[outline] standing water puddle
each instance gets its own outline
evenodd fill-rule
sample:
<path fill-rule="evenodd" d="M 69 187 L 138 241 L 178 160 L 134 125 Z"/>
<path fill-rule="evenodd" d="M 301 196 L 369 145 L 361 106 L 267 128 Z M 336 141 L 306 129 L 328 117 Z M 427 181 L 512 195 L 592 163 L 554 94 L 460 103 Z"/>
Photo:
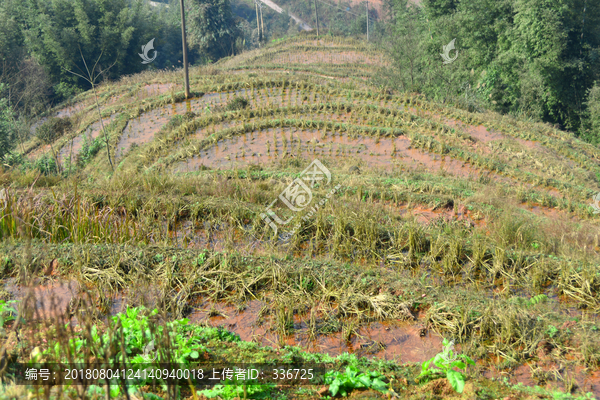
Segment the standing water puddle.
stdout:
<path fill-rule="evenodd" d="M 314 338 L 310 338 L 307 318 L 302 318 L 298 315 L 294 315 L 294 333 L 280 337 L 274 328 L 274 324 L 269 316 L 260 319 L 261 311 L 268 303 L 258 300 L 248 301 L 244 310 L 238 311 L 235 306 L 218 303 L 214 304 L 207 302 L 201 304 L 189 317 L 192 322 L 207 322 L 212 326 L 221 326 L 239 335 L 242 340 L 256 342 L 264 346 L 271 346 L 288 345 L 299 346 L 310 352 L 326 353 L 333 357 L 346 352 L 353 353 L 358 356 L 373 357 L 405 363 L 410 362 L 422 362 L 436 355 L 442 348 L 442 339 L 437 335 L 427 332 L 420 327 L 406 323 L 399 323 L 375 322 L 357 329 L 351 340 L 347 341 L 343 338 L 341 331 L 328 334 L 316 334 Z"/>
<path fill-rule="evenodd" d="M 303 347 L 308 351 L 325 353 L 334 356 L 347 352 L 354 353 L 359 356 L 376 357 L 403 363 L 410 362 L 422 362 L 432 357 L 442 349 L 441 337 L 425 331 L 420 327 L 406 323 L 399 324 L 384 322 L 377 322 L 358 328 L 350 341 L 343 340 L 341 332 L 318 334 L 312 339 L 309 335 L 308 321 L 297 315 L 294 316 L 294 333 L 280 338 L 268 316 L 261 322 L 259 317 L 266 302 L 254 300 L 246 303 L 244 310 L 238 312 L 236 307 L 228 304 L 203 302 L 188 317 L 192 323 L 208 322 L 212 326 L 221 326 L 239 335 L 243 340 L 256 342 L 264 346 L 294 345 Z M 31 293 L 35 298 L 35 310 L 28 310 L 38 317 L 54 319 L 66 314 L 72 299 L 76 298 L 80 292 L 80 285 L 75 281 L 55 282 L 31 287 L 22 287 L 10 282 L 4 287 L 16 300 L 23 300 Z M 130 301 L 139 305 L 139 294 L 134 298 L 123 292 L 113 296 L 110 315 L 123 312 Z M 144 300 L 150 303 L 158 297 L 158 289 L 150 286 L 146 293 L 153 293 Z"/>
<path fill-rule="evenodd" d="M 400 363 L 421 363 L 433 357 L 442 350 L 442 337 L 425 330 L 422 326 L 400 321 L 374 322 L 355 328 L 350 340 L 345 340 L 342 327 L 352 321 L 340 320 L 342 326 L 330 330 L 325 314 L 318 312 L 312 336 L 308 313 L 293 315 L 293 329 L 286 334 L 280 335 L 276 328 L 274 308 L 265 301 L 252 299 L 240 307 L 220 302 L 215 303 L 199 300 L 188 317 L 192 323 L 206 323 L 215 327 L 220 326 L 239 335 L 243 340 L 277 348 L 287 345 L 299 346 L 306 351 L 324 353 L 334 356 L 347 352 L 362 357 L 390 360 Z M 542 354 L 529 365 L 521 365 L 510 371 L 499 370 L 496 366 L 501 362 L 482 360 L 478 361 L 488 378 L 507 376 L 512 383 L 522 382 L 530 387 L 538 384 L 532 371 L 544 372 L 546 376 L 569 377 L 574 379 L 581 390 L 593 392 L 596 396 L 600 395 L 600 371 L 588 371 L 579 366 L 564 367 L 555 364 L 550 358 Z M 20 287 L 10 279 L 4 287 L 16 300 L 22 300 L 31 293 L 35 298 L 34 308 L 26 310 L 37 317 L 53 319 L 67 313 L 71 300 L 81 294 L 81 286 L 74 280 L 67 282 L 55 281 L 31 287 Z M 146 304 L 153 307 L 161 294 L 156 286 L 149 285 L 141 290 L 126 290 L 113 296 L 109 314 L 114 315 L 125 310 L 127 304 Z M 562 381 L 558 379 L 548 381 L 547 386 L 564 389 Z"/>

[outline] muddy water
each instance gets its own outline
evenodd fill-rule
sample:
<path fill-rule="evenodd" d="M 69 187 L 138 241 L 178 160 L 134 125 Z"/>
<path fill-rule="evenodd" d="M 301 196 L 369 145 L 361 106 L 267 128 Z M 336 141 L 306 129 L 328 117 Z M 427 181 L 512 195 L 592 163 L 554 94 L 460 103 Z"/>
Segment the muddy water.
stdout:
<path fill-rule="evenodd" d="M 32 295 L 35 300 L 35 310 L 30 310 L 36 318 L 54 318 L 64 314 L 68 306 L 71 299 L 77 295 L 80 289 L 80 285 L 75 281 L 69 281 L 51 282 L 44 285 L 36 285 L 27 287 L 15 284 L 14 279 L 10 279 L 5 286 L 6 291 L 10 293 L 12 297 L 18 300 L 22 300 Z"/>
<path fill-rule="evenodd" d="M 401 363 L 414 362 L 422 362 L 434 356 L 442 349 L 441 338 L 437 335 L 425 331 L 415 324 L 390 322 L 377 322 L 358 328 L 350 341 L 346 341 L 339 332 L 311 337 L 307 315 L 294 315 L 294 328 L 291 334 L 281 336 L 275 327 L 272 314 L 260 318 L 261 310 L 266 306 L 271 309 L 267 303 L 259 300 L 254 300 L 247 303 L 244 310 L 238 311 L 237 307 L 220 303 L 215 304 L 207 302 L 202 303 L 189 317 L 192 322 L 206 321 L 213 326 L 221 326 L 240 335 L 242 340 L 255 342 L 265 346 L 293 345 L 303 347 L 306 351 L 325 353 L 334 356 L 347 352 L 371 358 L 376 357 L 388 360 L 395 360 Z M 321 322 L 317 320 L 316 326 L 318 330 Z"/>
<path fill-rule="evenodd" d="M 569 378 L 575 381 L 578 392 L 582 393 L 592 392 L 596 399 L 600 398 L 600 371 L 586 371 L 582 366 L 568 366 L 558 365 L 554 362 L 548 361 L 547 356 L 541 356 L 539 360 L 525 365 L 520 365 L 511 370 L 498 369 L 497 365 L 504 359 L 500 357 L 496 357 L 497 363 L 480 364 L 485 365 L 486 369 L 483 374 L 486 378 L 507 379 L 512 384 L 522 383 L 523 385 L 531 387 L 539 385 L 548 389 L 565 391 L 565 386 L 563 379 Z"/>
<path fill-rule="evenodd" d="M 152 141 L 156 133 L 160 131 L 162 127 L 166 125 L 173 116 L 178 115 L 182 115 L 193 110 L 192 105 L 196 100 L 189 100 L 184 102 L 169 105 L 154 109 L 143 114 L 136 118 L 129 121 L 123 131 L 116 150 L 116 159 L 122 158 L 132 145 L 141 145 Z"/>
<path fill-rule="evenodd" d="M 444 118 L 443 117 L 442 122 L 449 126 L 463 131 L 469 134 L 472 138 L 476 140 L 474 147 L 476 150 L 484 154 L 491 154 L 491 149 L 486 144 L 492 141 L 505 139 L 504 135 L 490 131 L 484 125 L 475 126 L 466 124 L 454 119 Z"/>
<path fill-rule="evenodd" d="M 139 101 L 150 97 L 159 96 L 170 92 L 172 88 L 177 92 L 181 90 L 181 85 L 173 83 L 167 83 L 163 84 L 156 83 L 152 84 L 149 84 L 142 87 L 136 92 L 132 94 L 124 93 L 117 94 L 111 96 L 107 99 L 106 104 L 113 104 L 117 103 L 121 99 L 125 98 L 129 101 Z"/>
<path fill-rule="evenodd" d="M 180 89 L 182 85 L 179 85 L 174 83 L 170 83 L 162 84 L 156 83 L 152 84 L 146 85 L 140 89 L 136 97 L 139 100 L 154 96 L 158 96 L 162 94 L 169 93 L 172 88 L 176 91 Z"/>
<path fill-rule="evenodd" d="M 224 168 L 252 163 L 268 164 L 289 155 L 300 157 L 343 158 L 361 165 L 389 169 L 402 165 L 416 169 L 421 168 L 431 171 L 444 171 L 452 175 L 467 177 L 480 175 L 481 171 L 463 162 L 423 152 L 417 149 L 411 148 L 410 139 L 403 137 L 378 139 L 359 135 L 354 139 L 346 134 L 328 131 L 304 130 L 293 128 L 270 128 L 266 130 L 250 132 L 243 135 L 220 141 L 216 145 L 176 166 L 176 170 L 180 172 L 194 171 L 203 166 L 214 168 Z"/>
<path fill-rule="evenodd" d="M 235 91 L 205 94 L 201 99 L 193 99 L 173 105 L 161 107 L 147 112 L 127 124 L 117 148 L 117 158 L 121 158 L 134 143 L 138 145 L 150 142 L 154 136 L 168 121 L 174 114 L 183 114 L 188 111 L 200 114 L 210 113 L 214 107 L 226 105 L 234 96 L 241 96 L 248 99 L 252 108 L 279 106 L 297 106 L 305 104 L 312 104 L 316 102 L 341 101 L 348 100 L 341 97 L 333 97 L 314 92 L 304 93 L 296 89 L 268 88 L 257 90 L 243 89 Z M 357 119 L 351 114 L 342 114 L 337 119 L 343 122 Z M 82 137 L 74 140 L 74 155 L 81 149 Z M 169 89 L 167 85 L 153 87 L 147 86 L 149 92 Z M 376 103 L 372 101 L 362 101 L 354 100 L 354 104 Z M 306 114 L 302 116 L 289 115 L 290 118 L 306 118 Z M 381 101 L 380 106 L 395 106 Z M 70 150 L 65 149 L 60 155 L 64 157 Z"/>
<path fill-rule="evenodd" d="M 402 362 L 421 362 L 432 357 L 442 349 L 441 338 L 413 324 L 388 322 L 377 322 L 358 328 L 350 341 L 343 340 L 341 332 L 320 334 L 310 337 L 307 316 L 294 316 L 294 333 L 280 337 L 274 326 L 273 317 L 269 315 L 263 318 L 259 318 L 261 310 L 268 303 L 257 300 L 253 300 L 244 305 L 244 310 L 239 312 L 236 306 L 220 303 L 201 302 L 188 317 L 192 323 L 208 322 L 211 326 L 222 326 L 229 330 L 238 334 L 244 340 L 276 347 L 283 345 L 298 345 L 309 351 L 328 353 L 333 356 L 347 352 L 354 353 L 360 356 L 375 357 Z M 55 318 L 66 314 L 71 300 L 77 297 L 81 286 L 74 281 L 50 283 L 31 287 L 22 287 L 10 282 L 5 288 L 16 300 L 22 300 L 29 295 L 35 296 L 35 315 L 39 318 Z M 152 307 L 156 306 L 155 302 L 160 291 L 155 287 L 149 287 L 143 292 L 149 294 L 142 299 L 139 294 L 130 296 L 124 291 L 113 296 L 110 311 L 112 315 L 125 310 L 127 305 L 144 303 Z"/>
<path fill-rule="evenodd" d="M 228 167 L 234 165 L 242 165 L 250 163 L 268 163 L 283 158 L 286 154 L 301 157 L 343 157 L 376 166 L 384 167 L 391 167 L 393 162 L 391 154 L 392 144 L 392 139 L 380 139 L 379 143 L 375 143 L 375 139 L 368 137 L 359 137 L 352 139 L 345 135 L 328 135 L 324 137 L 316 130 L 302 131 L 292 128 L 276 129 L 271 128 L 264 131 L 255 131 L 229 139 L 220 141 L 214 146 L 201 154 L 177 166 L 177 171 L 190 171 L 198 169 L 202 165 L 214 168 Z M 286 144 L 283 139 L 284 134 L 286 138 Z M 270 141 L 268 147 L 266 141 Z"/>
<path fill-rule="evenodd" d="M 278 69 L 271 69 L 256 67 L 256 69 L 252 70 L 244 68 L 238 70 L 232 69 L 227 72 L 238 75 L 243 74 L 253 73 L 284 74 L 289 75 L 292 71 L 288 70 L 283 66 Z M 298 74 L 314 76 L 325 78 L 329 80 L 334 79 L 339 82 L 345 83 L 353 81 L 360 82 L 357 78 L 347 77 L 337 77 L 319 74 L 303 71 L 293 71 L 294 74 Z M 329 81 L 322 81 L 321 84 L 327 83 Z M 363 88 L 367 88 L 367 86 L 363 84 Z"/>
<path fill-rule="evenodd" d="M 420 110 L 417 112 L 414 108 L 410 108 L 411 112 L 429 116 L 446 124 L 447 125 L 460 129 L 469 134 L 475 139 L 484 143 L 487 143 L 498 140 L 514 140 L 530 150 L 535 150 L 547 151 L 549 150 L 538 142 L 515 137 L 499 132 L 487 129 L 484 125 L 480 125 L 476 126 L 467 124 L 461 121 L 436 114 L 426 110 Z M 484 147 L 484 152 L 489 152 L 488 148 Z M 561 155 L 560 157 L 564 159 Z"/>
<path fill-rule="evenodd" d="M 361 326 L 355 325 L 353 334 L 349 340 L 345 340 L 341 332 L 342 326 L 330 329 L 326 322 L 326 315 L 320 311 L 316 312 L 314 330 L 317 334 L 311 335 L 310 312 L 293 315 L 293 329 L 284 334 L 279 333 L 272 311 L 275 307 L 267 300 L 252 300 L 238 306 L 219 302 L 215 303 L 205 300 L 199 300 L 188 317 L 192 323 L 207 323 L 212 326 L 220 326 L 239 335 L 242 340 L 255 342 L 261 345 L 279 348 L 285 345 L 299 346 L 307 351 L 324 353 L 334 356 L 347 352 L 362 357 L 392 360 L 399 363 L 421 363 L 431 358 L 442 350 L 441 337 L 426 330 L 422 326 L 399 321 L 375 322 Z M 476 362 L 483 368 L 485 377 L 508 378 L 513 385 L 519 382 L 529 386 L 540 384 L 537 378 L 543 374 L 548 378 L 544 387 L 565 390 L 559 377 L 568 377 L 575 380 L 579 389 L 600 396 L 600 371 L 585 371 L 582 367 L 557 365 L 548 355 L 538 351 L 538 357 L 528 365 L 521 365 L 511 370 L 502 370 L 497 367 L 503 359 L 496 357 Z M 53 318 L 64 315 L 72 298 L 77 297 L 81 287 L 74 281 L 49 283 L 28 288 L 16 286 L 11 280 L 5 287 L 15 298 L 21 300 L 30 292 L 36 297 L 35 316 L 43 318 Z M 153 308 L 160 294 L 158 288 L 149 286 L 133 293 L 121 292 L 113 296 L 110 315 L 125 311 L 127 305 L 146 304 Z M 341 323 L 349 326 L 350 321 L 346 320 Z M 323 329 L 331 332 L 326 334 L 319 332 Z"/>

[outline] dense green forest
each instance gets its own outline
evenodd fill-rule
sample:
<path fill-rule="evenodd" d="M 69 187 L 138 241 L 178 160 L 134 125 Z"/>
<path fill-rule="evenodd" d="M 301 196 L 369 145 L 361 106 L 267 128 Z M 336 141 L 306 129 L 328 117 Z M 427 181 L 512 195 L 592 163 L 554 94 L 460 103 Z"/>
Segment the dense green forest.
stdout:
<path fill-rule="evenodd" d="M 372 79 L 394 90 L 422 93 L 437 101 L 459 104 L 472 110 L 492 110 L 557 124 L 594 144 L 600 143 L 600 88 L 597 82 L 600 75 L 600 3 L 584 0 L 424 0 L 418 7 L 407 0 L 386 0 L 385 16 L 370 8 L 370 40 L 393 56 L 394 64 Z M 163 1 L 153 5 L 144 0 L 5 0 L 0 5 L 0 156 L 6 154 L 22 136 L 28 135 L 30 122 L 49 107 L 90 88 L 89 74 L 94 72 L 94 84 L 147 70 L 181 68 L 182 55 L 179 0 Z M 186 4 L 191 64 L 209 63 L 259 46 L 256 11 L 253 0 L 188 0 Z M 285 13 L 291 13 L 315 28 L 315 4 L 318 8 L 321 35 L 365 36 L 367 20 L 365 3 L 281 0 L 276 3 L 286 11 L 281 14 L 263 6 L 265 42 L 300 33 L 302 29 Z M 138 55 L 143 46 L 155 37 L 154 49 L 162 55 L 150 64 L 142 64 Z M 444 65 L 439 52 L 455 38 L 456 61 Z"/>
<path fill-rule="evenodd" d="M 596 144 L 600 142 L 599 117 L 599 89 L 596 83 L 600 75 L 600 3 L 584 0 L 499 0 L 424 0 L 421 7 L 410 6 L 407 0 L 393 0 L 389 2 L 390 21 L 386 35 L 395 39 L 382 42 L 394 56 L 394 72 L 387 75 L 401 90 L 421 92 L 436 100 L 447 101 L 454 98 L 472 109 L 488 109 L 557 124 L 563 129 L 574 132 L 586 140 Z M 448 43 L 456 38 L 457 60 L 449 64 L 441 63 L 442 46 Z"/>

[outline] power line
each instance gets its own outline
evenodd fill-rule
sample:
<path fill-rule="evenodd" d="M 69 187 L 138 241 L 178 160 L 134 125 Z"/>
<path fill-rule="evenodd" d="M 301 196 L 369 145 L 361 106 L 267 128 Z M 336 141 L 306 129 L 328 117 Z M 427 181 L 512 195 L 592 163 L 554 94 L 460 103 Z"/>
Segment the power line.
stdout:
<path fill-rule="evenodd" d="M 345 12 L 349 14 L 351 14 L 357 17 L 361 17 L 361 15 L 357 14 L 342 8 L 336 5 L 331 4 L 326 2 L 322 0 L 316 0 L 318 1 L 333 8 L 335 8 Z M 369 21 L 370 20 L 374 22 L 377 22 L 377 19 L 376 19 L 369 17 Z"/>

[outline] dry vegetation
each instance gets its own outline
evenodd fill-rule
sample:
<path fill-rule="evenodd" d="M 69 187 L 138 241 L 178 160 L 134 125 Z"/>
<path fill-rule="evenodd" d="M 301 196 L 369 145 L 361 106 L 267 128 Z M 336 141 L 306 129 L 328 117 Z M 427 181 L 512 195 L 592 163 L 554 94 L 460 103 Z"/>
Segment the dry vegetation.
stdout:
<path fill-rule="evenodd" d="M 599 190 L 600 150 L 548 125 L 524 122 L 490 113 L 475 113 L 426 102 L 420 96 L 371 87 L 362 79 L 384 65 L 382 56 L 356 42 L 302 37 L 192 71 L 193 100 L 184 100 L 177 73 L 145 73 L 99 87 L 105 124 L 117 166 L 111 173 L 104 151 L 90 153 L 82 135 L 98 137 L 99 127 L 90 93 L 79 96 L 69 117 L 74 127 L 45 148 L 36 138 L 24 146 L 33 164 L 45 152 L 59 161 L 59 174 L 41 174 L 36 168 L 5 169 L 0 176 L 0 247 L 5 301 L 11 297 L 10 285 L 47 286 L 51 280 L 75 280 L 82 289 L 54 318 L 76 317 L 79 325 L 49 322 L 29 313 L 5 326 L 2 353 L 4 359 L 25 360 L 59 342 L 61 351 L 44 353 L 45 360 L 122 361 L 142 353 L 123 332 L 125 319 L 106 320 L 117 303 L 161 311 L 147 317 L 163 361 L 176 359 L 173 337 L 201 338 L 180 346 L 201 346 L 208 360 L 317 360 L 348 365 L 347 355 L 336 361 L 284 346 L 300 332 L 310 338 L 335 334 L 352 344 L 371 323 L 408 321 L 423 331 L 455 340 L 462 352 L 479 361 L 469 372 L 468 398 L 551 398 L 550 391 L 517 389 L 488 378 L 509 376 L 524 365 L 531 366 L 530 382 L 578 394 L 600 388 L 598 380 L 584 381 L 600 369 L 600 326 L 599 225 L 588 200 Z M 341 188 L 310 219 L 279 207 L 276 211 L 301 227 L 289 238 L 275 234 L 259 215 L 316 157 L 330 169 L 333 183 L 312 190 L 317 202 L 336 184 Z M 212 304 L 208 315 L 219 315 L 216 305 L 229 304 L 242 311 L 254 299 L 265 303 L 260 314 L 278 339 L 273 348 L 253 347 L 207 327 L 178 328 L 169 322 L 189 315 L 202 304 Z M 352 360 L 365 368 L 380 368 L 400 398 L 450 398 L 441 381 L 423 386 L 415 383 L 415 366 Z M 318 388 L 273 389 L 272 398 L 318 398 Z M 169 398 L 196 398 L 196 391 L 168 386 L 153 391 Z M 88 387 L 77 387 L 62 394 L 46 390 L 45 395 L 86 398 Z M 80 355 L 67 344 L 73 337 L 90 345 Z M 21 297 L 19 311 L 34 310 L 33 300 Z M 24 395 L 23 387 L 9 387 L 4 394 L 10 397 Z M 95 326 L 107 335 L 104 342 L 93 338 Z M 196 172 L 179 173 L 189 163 Z M 132 351 L 119 351 L 130 344 Z"/>

